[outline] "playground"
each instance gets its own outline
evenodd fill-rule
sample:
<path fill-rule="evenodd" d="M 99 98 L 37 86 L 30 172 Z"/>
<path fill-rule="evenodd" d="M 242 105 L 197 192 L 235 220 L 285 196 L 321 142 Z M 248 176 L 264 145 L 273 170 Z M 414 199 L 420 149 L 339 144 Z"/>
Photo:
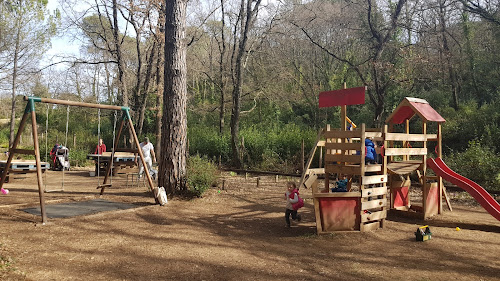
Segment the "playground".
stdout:
<path fill-rule="evenodd" d="M 203 197 L 192 200 L 173 199 L 165 206 L 156 205 L 143 181 L 126 187 L 126 177 L 122 173 L 112 178 L 113 184 L 101 198 L 96 188 L 97 179 L 89 176 L 86 170 L 72 170 L 65 174 L 64 191 L 45 193 L 45 199 L 49 217 L 47 225 L 42 225 L 40 217 L 21 210 L 39 206 L 36 174 L 15 175 L 6 186 L 10 191 L 9 195 L 1 195 L 0 216 L 0 279 L 5 280 L 425 280 L 499 280 L 500 222 L 488 213 L 472 199 L 459 199 L 462 193 L 449 192 L 453 207 L 453 213 L 444 208 L 444 214 L 425 220 L 388 216 L 383 229 L 365 232 L 356 231 L 317 235 L 311 190 L 300 189 L 306 206 L 300 210 L 302 221 L 286 229 L 283 217 L 285 203 L 283 195 L 287 178 L 261 177 L 258 189 L 255 177 L 225 175 L 225 188 L 211 188 Z M 60 203 L 88 201 L 98 199 L 134 205 L 129 209 L 122 209 L 65 218 L 51 218 L 49 206 Z M 414 233 L 418 227 L 428 224 L 434 234 L 430 241 L 416 242 Z M 60 171 L 48 171 L 47 184 L 56 187 L 61 185 Z"/>
<path fill-rule="evenodd" d="M 0 279 L 6 280 L 327 280 L 499 280 L 500 224 L 500 203 L 481 186 L 450 169 L 442 159 L 442 124 L 446 121 L 425 100 L 406 97 L 388 118 L 383 128 L 368 128 L 363 123 L 358 127 L 346 116 L 346 105 L 364 104 L 365 88 L 359 87 L 320 93 L 320 107 L 341 106 L 341 128 L 333 128 L 329 125 L 321 129 L 300 178 L 223 173 L 217 184 L 200 198 L 171 198 L 168 204 L 147 168 L 143 177 L 139 179 L 136 161 L 146 165 L 142 149 L 119 147 L 119 141 L 114 141 L 112 153 L 89 154 L 86 158 L 106 163 L 102 166 L 53 169 L 40 160 L 34 106 L 38 102 L 117 110 L 122 110 L 122 119 L 115 140 L 119 140 L 124 127 L 128 126 L 134 142 L 139 144 L 127 107 L 121 107 L 26 97 L 27 106 L 14 142 L 2 171 L 0 214 Z M 297 183 L 305 205 L 299 212 L 302 219 L 285 228 L 285 188 L 291 179 Z M 16 148 L 23 127 L 30 115 L 32 121 L 34 150 Z M 14 158 L 14 153 L 35 155 L 35 161 L 22 161 Z M 421 130 L 410 129 L 410 121 L 414 116 L 421 120 Z M 419 229 L 427 229 L 425 234 L 425 242 L 417 241 Z M 319 151 L 319 162 L 313 161 Z M 433 126 L 435 134 L 427 131 Z"/>

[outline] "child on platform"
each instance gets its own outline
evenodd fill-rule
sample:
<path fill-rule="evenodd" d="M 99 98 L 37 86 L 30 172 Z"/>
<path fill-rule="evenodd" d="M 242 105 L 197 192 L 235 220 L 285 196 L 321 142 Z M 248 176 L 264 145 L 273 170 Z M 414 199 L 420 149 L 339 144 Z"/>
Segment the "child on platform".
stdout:
<path fill-rule="evenodd" d="M 301 217 L 300 214 L 297 214 L 298 209 L 302 207 L 304 205 L 303 202 L 302 198 L 299 197 L 299 193 L 297 188 L 295 182 L 287 182 L 287 190 L 285 193 L 285 197 L 287 201 L 285 214 L 286 226 L 290 227 L 291 223 L 290 222 L 290 216 L 291 214 L 293 220 L 301 221 Z"/>

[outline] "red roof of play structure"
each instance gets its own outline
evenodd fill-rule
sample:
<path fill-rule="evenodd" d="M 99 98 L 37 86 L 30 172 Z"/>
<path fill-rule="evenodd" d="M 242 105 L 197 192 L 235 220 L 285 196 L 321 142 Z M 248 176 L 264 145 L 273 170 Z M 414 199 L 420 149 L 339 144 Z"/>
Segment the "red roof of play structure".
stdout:
<path fill-rule="evenodd" d="M 424 121 L 443 122 L 447 121 L 441 116 L 441 115 L 432 108 L 426 100 L 416 98 L 412 98 L 406 97 L 398 106 L 394 112 L 387 118 L 386 123 L 400 124 L 404 122 L 405 120 L 410 119 L 417 113 Z"/>

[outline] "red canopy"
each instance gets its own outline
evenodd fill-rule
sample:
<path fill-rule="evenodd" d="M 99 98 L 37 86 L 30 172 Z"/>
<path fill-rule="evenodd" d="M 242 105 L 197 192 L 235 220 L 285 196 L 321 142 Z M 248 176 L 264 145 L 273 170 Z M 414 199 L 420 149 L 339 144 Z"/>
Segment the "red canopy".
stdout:
<path fill-rule="evenodd" d="M 441 115 L 432 108 L 426 100 L 416 98 L 412 98 L 406 97 L 398 106 L 394 112 L 387 118 L 386 123 L 400 124 L 404 122 L 405 120 L 410 119 L 416 114 L 417 114 L 425 121 L 442 122 L 446 121 Z"/>
<path fill-rule="evenodd" d="M 355 87 L 357 88 L 352 88 L 336 90 L 332 91 L 321 92 L 319 95 L 319 108 L 347 105 L 365 104 L 365 91 L 366 87 Z"/>

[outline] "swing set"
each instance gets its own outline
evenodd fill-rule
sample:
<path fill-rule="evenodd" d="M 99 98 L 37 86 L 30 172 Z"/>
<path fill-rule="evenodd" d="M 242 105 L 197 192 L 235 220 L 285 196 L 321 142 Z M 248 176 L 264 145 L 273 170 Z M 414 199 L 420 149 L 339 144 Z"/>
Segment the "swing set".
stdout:
<path fill-rule="evenodd" d="M 42 163 L 40 159 L 40 153 L 35 108 L 35 103 L 38 102 L 42 103 L 63 105 L 72 106 L 101 109 L 116 110 L 121 110 L 122 114 L 121 122 L 119 126 L 118 133 L 114 136 L 112 153 L 106 168 L 105 176 L 101 185 L 98 185 L 97 189 L 101 189 L 100 195 L 103 195 L 106 187 L 110 187 L 112 184 L 107 182 L 110 177 L 115 152 L 126 152 L 138 154 L 144 167 L 147 166 L 141 149 L 138 149 L 139 145 L 139 141 L 134 128 L 132 120 L 130 116 L 130 108 L 123 106 L 109 105 L 88 103 L 36 97 L 30 97 L 24 96 L 24 100 L 27 102 L 24 113 L 22 118 L 14 141 L 9 149 L 9 156 L 1 175 L 0 184 L 0 189 L 2 188 L 8 174 L 13 159 L 15 154 L 35 155 L 37 179 L 41 214 L 43 224 L 47 223 L 47 216 L 45 208 L 42 174 Z M 22 149 L 17 149 L 22 132 L 31 114 L 32 130 L 34 150 Z M 119 141 L 123 131 L 127 126 L 132 139 L 136 148 L 118 148 Z M 155 187 L 148 169 L 144 169 L 145 174 L 152 194 L 156 203 L 160 203 L 154 191 Z"/>

